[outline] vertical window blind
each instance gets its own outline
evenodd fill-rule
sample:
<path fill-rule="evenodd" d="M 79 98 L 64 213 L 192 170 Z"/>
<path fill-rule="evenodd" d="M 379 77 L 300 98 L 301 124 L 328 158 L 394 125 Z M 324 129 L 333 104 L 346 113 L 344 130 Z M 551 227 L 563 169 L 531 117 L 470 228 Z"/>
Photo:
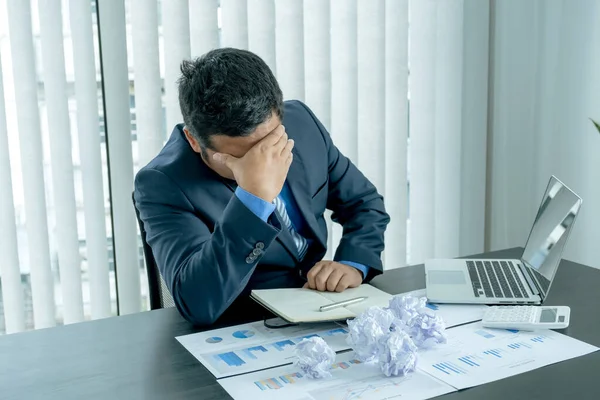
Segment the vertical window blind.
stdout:
<path fill-rule="evenodd" d="M 486 118 L 469 119 L 470 114 L 486 115 L 488 52 L 486 39 L 489 31 L 489 1 L 457 0 L 215 0 L 149 1 L 1 0 L 0 9 L 9 27 L 0 33 L 3 85 L 0 90 L 0 184 L 6 195 L 0 201 L 0 228 L 7 239 L 0 243 L 4 261 L 0 265 L 4 319 L 7 333 L 108 316 L 118 311 L 121 315 L 145 309 L 147 291 L 131 195 L 134 173 L 157 154 L 176 123 L 182 122 L 176 93 L 180 63 L 218 46 L 246 48 L 259 54 L 275 72 L 286 98 L 304 100 L 329 130 L 337 146 L 374 182 L 385 199 L 392 221 L 386 234 L 385 268 L 396 268 L 434 256 L 451 256 L 483 250 L 485 187 L 485 173 L 466 179 L 466 171 L 485 171 Z M 330 222 L 329 257 L 342 236 L 342 228 Z M 33 325 L 27 321 L 28 296 L 32 298 Z"/>

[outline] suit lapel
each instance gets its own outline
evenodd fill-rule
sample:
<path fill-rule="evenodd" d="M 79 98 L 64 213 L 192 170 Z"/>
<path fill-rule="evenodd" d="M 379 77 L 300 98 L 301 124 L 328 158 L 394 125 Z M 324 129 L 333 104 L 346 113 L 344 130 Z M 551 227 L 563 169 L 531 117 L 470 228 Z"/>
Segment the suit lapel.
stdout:
<path fill-rule="evenodd" d="M 287 181 L 302 217 L 315 238 L 326 248 L 326 239 L 323 232 L 319 228 L 318 224 L 311 207 L 311 193 L 308 186 L 307 174 L 304 163 L 294 148 L 294 158 L 292 163 L 288 172 Z M 275 214 L 282 227 L 280 234 L 277 237 L 277 239 L 297 260 L 298 254 L 297 248 L 292 237 L 280 220 L 276 212 Z M 233 193 L 237 187 L 236 181 L 231 181 L 221 178 L 221 180 Z"/>
<path fill-rule="evenodd" d="M 312 233 L 323 246 L 326 246 L 326 239 L 324 234 L 319 228 L 318 223 L 311 208 L 311 193 L 308 186 L 308 179 L 304 163 L 294 148 L 293 152 L 294 158 L 288 173 L 287 182 L 301 214 L 304 220 Z"/>
<path fill-rule="evenodd" d="M 285 226 L 280 219 L 278 213 L 274 211 L 272 218 L 276 218 L 278 222 L 281 227 L 280 233 L 277 235 L 276 239 L 290 254 L 293 258 L 298 259 L 298 251 L 293 239 L 287 228 Z M 234 193 L 238 186 L 236 182 L 231 180 L 225 179 L 219 176 L 222 182 Z"/>

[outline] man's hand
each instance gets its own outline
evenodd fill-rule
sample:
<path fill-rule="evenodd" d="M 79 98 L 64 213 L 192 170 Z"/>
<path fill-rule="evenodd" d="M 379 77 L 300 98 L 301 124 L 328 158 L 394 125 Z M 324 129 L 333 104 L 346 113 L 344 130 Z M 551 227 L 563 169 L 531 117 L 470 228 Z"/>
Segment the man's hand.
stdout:
<path fill-rule="evenodd" d="M 223 164 L 231 170 L 239 186 L 248 192 L 268 202 L 272 202 L 280 193 L 284 183 L 293 158 L 292 149 L 294 145 L 293 139 L 289 139 L 282 124 L 276 128 L 255 145 L 240 159 L 228 154 L 216 153 L 212 156 L 214 160 Z"/>
<path fill-rule="evenodd" d="M 347 265 L 332 261 L 320 261 L 313 266 L 307 275 L 308 281 L 303 287 L 321 291 L 342 292 L 348 288 L 358 287 L 362 283 L 363 279 L 362 273 L 355 268 Z"/>

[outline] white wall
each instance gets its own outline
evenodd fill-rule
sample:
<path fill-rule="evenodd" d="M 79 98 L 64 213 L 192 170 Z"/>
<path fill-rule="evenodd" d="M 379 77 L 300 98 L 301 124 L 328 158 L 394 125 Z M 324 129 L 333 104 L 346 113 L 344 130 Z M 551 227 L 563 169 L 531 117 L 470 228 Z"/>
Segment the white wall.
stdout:
<path fill-rule="evenodd" d="M 551 173 L 562 180 L 584 199 L 583 207 L 565 252 L 565 258 L 600 268 L 597 249 L 600 244 L 600 136 L 588 118 L 600 119 L 600 6 L 600 2 L 592 0 L 570 1 L 554 0 L 544 1 L 503 0 L 494 2 L 495 26 L 492 32 L 492 87 L 490 98 L 489 166 L 487 232 L 491 250 L 524 245 L 542 195 Z"/>

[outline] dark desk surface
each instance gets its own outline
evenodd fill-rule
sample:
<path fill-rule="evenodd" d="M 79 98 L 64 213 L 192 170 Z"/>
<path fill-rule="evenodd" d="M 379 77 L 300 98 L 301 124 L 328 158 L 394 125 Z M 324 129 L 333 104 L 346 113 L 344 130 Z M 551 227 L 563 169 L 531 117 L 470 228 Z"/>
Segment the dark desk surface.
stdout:
<path fill-rule="evenodd" d="M 207 370 L 175 340 L 175 336 L 191 333 L 195 331 L 174 309 L 164 309 L 125 316 L 0 337 L 0 399 L 220 399 L 229 397 Z M 566 399 L 600 399 L 600 351 L 592 354 L 532 371 L 499 381 L 448 395 L 443 399 Z M 550 305 L 567 305 L 571 307 L 571 326 L 562 333 L 600 347 L 600 270 L 563 260 L 547 302 Z M 422 265 L 390 271 L 372 282 L 375 286 L 394 294 L 424 287 L 424 271 Z M 485 255 L 491 257 L 520 258 L 521 249 L 513 249 Z"/>

